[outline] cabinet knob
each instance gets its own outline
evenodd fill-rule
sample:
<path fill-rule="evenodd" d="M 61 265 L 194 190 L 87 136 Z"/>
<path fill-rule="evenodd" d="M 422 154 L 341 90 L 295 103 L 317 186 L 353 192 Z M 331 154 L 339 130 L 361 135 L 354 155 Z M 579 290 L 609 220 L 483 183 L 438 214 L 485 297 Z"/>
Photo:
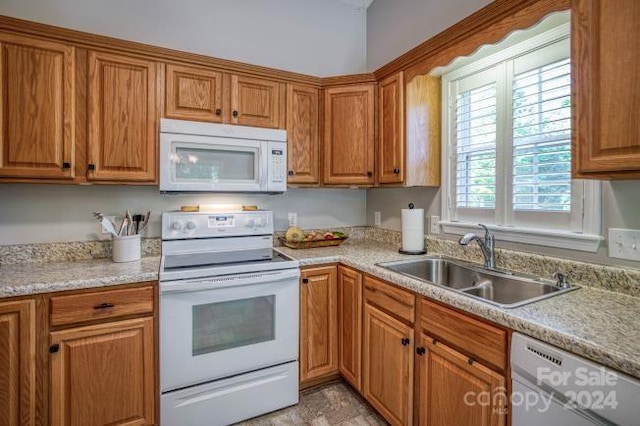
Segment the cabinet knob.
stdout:
<path fill-rule="evenodd" d="M 222 110 L 218 108 L 218 109 L 215 110 L 215 114 L 218 116 L 220 116 L 222 114 Z"/>
<path fill-rule="evenodd" d="M 95 164 L 88 164 L 87 167 L 88 170 L 91 171 L 95 171 L 96 167 Z"/>
<path fill-rule="evenodd" d="M 70 169 L 71 167 L 71 163 L 67 162 L 63 162 L 62 167 L 62 169 Z"/>
<path fill-rule="evenodd" d="M 400 169 L 398 168 L 394 168 L 393 172 L 394 174 L 398 174 L 400 173 Z"/>
<path fill-rule="evenodd" d="M 288 176 L 294 176 L 295 174 L 296 173 L 292 170 L 289 170 L 288 172 Z"/>
<path fill-rule="evenodd" d="M 239 116 L 239 112 L 236 110 L 235 109 L 232 113 L 233 118 L 234 117 L 238 117 Z"/>
<path fill-rule="evenodd" d="M 401 341 L 402 345 L 406 346 L 409 345 L 410 341 L 409 338 L 403 338 Z"/>
<path fill-rule="evenodd" d="M 303 278 L 302 281 L 304 284 L 308 284 L 309 283 L 309 279 L 307 278 Z"/>
<path fill-rule="evenodd" d="M 471 365 L 474 363 L 475 359 L 471 357 L 468 360 L 468 364 Z"/>
<path fill-rule="evenodd" d="M 371 177 L 373 176 L 373 172 L 369 171 L 367 173 L 367 177 Z"/>
<path fill-rule="evenodd" d="M 419 347 L 417 348 L 416 349 L 416 353 L 421 356 L 425 354 L 426 350 L 424 347 Z"/>
<path fill-rule="evenodd" d="M 438 341 L 436 340 L 438 339 L 433 338 L 432 343 L 434 345 L 436 345 Z"/>
<path fill-rule="evenodd" d="M 49 351 L 51 353 L 55 353 L 59 351 L 59 344 L 54 344 L 50 346 Z"/>
<path fill-rule="evenodd" d="M 93 308 L 96 310 L 98 310 L 112 308 L 115 306 L 114 304 L 105 302 L 94 306 Z"/>

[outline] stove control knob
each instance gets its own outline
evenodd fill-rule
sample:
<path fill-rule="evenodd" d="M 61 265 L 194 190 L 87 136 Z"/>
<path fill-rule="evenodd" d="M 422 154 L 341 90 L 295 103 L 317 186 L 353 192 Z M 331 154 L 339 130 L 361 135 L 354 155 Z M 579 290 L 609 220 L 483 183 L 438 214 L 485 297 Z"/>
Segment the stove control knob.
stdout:
<path fill-rule="evenodd" d="M 172 221 L 171 227 L 173 230 L 178 231 L 182 229 L 183 227 L 183 222 L 181 221 L 174 221 L 173 223 Z"/>
<path fill-rule="evenodd" d="M 186 226 L 188 230 L 194 230 L 196 227 L 196 223 L 194 221 L 191 221 L 187 222 Z"/>
<path fill-rule="evenodd" d="M 255 220 L 253 219 L 246 219 L 245 224 L 245 226 L 249 228 L 253 228 L 255 225 Z"/>

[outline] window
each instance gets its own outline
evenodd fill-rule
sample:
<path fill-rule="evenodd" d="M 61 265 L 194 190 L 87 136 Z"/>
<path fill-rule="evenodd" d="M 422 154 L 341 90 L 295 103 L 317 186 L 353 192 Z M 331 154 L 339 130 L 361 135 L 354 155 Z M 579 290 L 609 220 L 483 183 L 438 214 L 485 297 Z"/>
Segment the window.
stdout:
<path fill-rule="evenodd" d="M 445 232 L 462 233 L 478 223 L 492 225 L 498 237 L 506 240 L 596 251 L 601 239 L 599 235 L 599 183 L 571 179 L 571 75 L 569 25 L 564 24 L 477 61 L 466 64 L 443 75 L 443 137 L 445 141 L 443 177 L 443 224 Z"/>

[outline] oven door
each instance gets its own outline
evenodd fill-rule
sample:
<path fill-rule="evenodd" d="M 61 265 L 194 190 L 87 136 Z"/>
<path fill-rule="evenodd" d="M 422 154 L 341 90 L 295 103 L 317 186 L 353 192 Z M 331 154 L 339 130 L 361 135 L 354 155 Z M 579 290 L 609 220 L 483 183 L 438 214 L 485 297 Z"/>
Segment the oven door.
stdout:
<path fill-rule="evenodd" d="M 213 136 L 201 136 L 185 134 L 161 133 L 160 140 L 160 190 L 167 192 L 211 191 L 258 192 L 268 191 L 268 171 L 266 170 L 268 154 L 264 141 L 236 139 Z"/>
<path fill-rule="evenodd" d="M 165 392 L 298 359 L 299 309 L 299 269 L 284 270 L 160 283 L 160 337 L 161 391 Z"/>

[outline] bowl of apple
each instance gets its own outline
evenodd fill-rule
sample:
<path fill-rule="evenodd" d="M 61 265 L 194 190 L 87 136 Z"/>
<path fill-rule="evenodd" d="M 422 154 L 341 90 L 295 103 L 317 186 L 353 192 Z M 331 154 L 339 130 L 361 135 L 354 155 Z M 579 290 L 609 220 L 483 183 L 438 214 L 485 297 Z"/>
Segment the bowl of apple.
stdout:
<path fill-rule="evenodd" d="M 306 232 L 298 227 L 290 227 L 287 231 L 284 237 L 279 237 L 279 241 L 285 246 L 294 249 L 303 249 L 325 247 L 338 246 L 348 239 L 348 235 L 340 231 L 312 231 Z"/>

